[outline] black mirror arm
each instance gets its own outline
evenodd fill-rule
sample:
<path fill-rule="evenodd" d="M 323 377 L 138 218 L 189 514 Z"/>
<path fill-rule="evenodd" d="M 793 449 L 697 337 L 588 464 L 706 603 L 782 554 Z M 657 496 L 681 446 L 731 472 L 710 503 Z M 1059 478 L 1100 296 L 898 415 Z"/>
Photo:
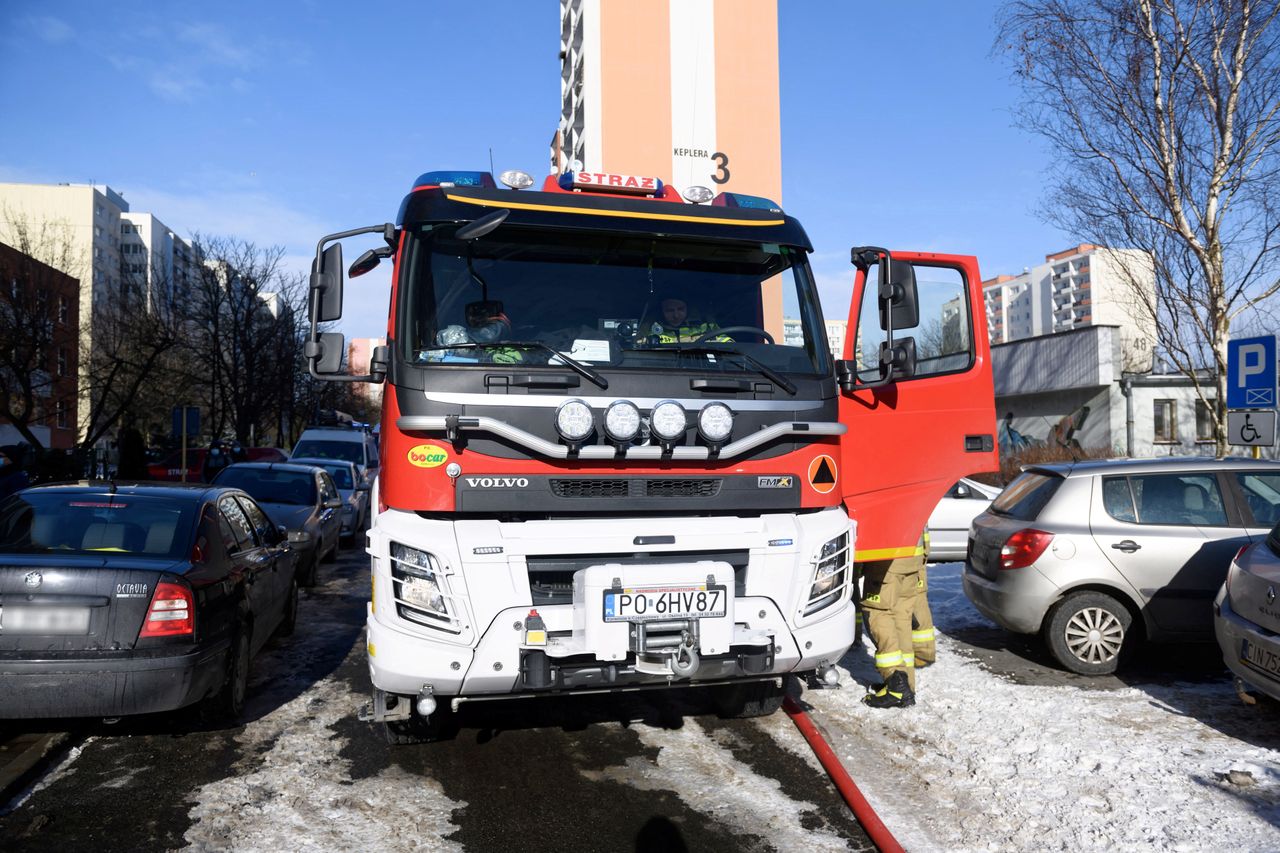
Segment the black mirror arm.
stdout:
<path fill-rule="evenodd" d="M 351 382 L 379 382 L 383 379 L 373 374 L 355 376 L 342 374 L 321 374 L 316 371 L 316 362 L 323 350 L 320 341 L 318 311 L 322 288 L 315 286 L 318 271 L 322 269 L 324 251 L 327 244 L 349 237 L 369 233 L 380 233 L 389 244 L 394 244 L 396 229 L 394 223 L 384 223 L 376 226 L 369 226 L 335 233 L 324 236 L 317 243 L 315 260 L 311 280 L 312 285 L 309 295 L 309 307 L 310 327 L 308 336 L 304 344 L 304 355 L 308 363 L 308 372 L 313 378 L 330 381 Z M 338 274 L 342 275 L 344 271 L 338 270 Z"/>

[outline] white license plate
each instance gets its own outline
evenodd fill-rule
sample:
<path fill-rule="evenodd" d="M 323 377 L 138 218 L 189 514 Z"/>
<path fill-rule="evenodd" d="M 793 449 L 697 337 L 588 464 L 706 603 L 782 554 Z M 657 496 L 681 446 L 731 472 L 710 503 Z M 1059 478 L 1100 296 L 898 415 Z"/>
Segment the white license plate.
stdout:
<path fill-rule="evenodd" d="M 642 587 L 606 590 L 604 594 L 604 622 L 642 622 L 672 619 L 707 618 L 726 616 L 727 594 L 725 586 L 710 586 L 704 585 Z"/>
<path fill-rule="evenodd" d="M 1252 667 L 1274 676 L 1280 676 L 1280 655 L 1253 644 L 1246 640 L 1242 640 L 1241 661 Z"/>
<path fill-rule="evenodd" d="M 0 608 L 0 631 L 7 633 L 72 635 L 84 635 L 88 633 L 90 612 L 87 607 L 69 607 L 9 606 Z"/>

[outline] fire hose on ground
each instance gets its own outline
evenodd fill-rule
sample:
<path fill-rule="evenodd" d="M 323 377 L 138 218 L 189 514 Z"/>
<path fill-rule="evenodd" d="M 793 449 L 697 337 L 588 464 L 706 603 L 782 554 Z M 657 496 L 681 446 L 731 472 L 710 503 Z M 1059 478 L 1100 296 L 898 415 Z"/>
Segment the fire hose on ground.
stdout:
<path fill-rule="evenodd" d="M 791 696 L 787 696 L 784 701 L 783 708 L 806 739 L 847 804 L 880 853 L 903 853 L 904 849 L 893 836 L 862 794 L 840 762 L 837 756 L 807 714 Z"/>

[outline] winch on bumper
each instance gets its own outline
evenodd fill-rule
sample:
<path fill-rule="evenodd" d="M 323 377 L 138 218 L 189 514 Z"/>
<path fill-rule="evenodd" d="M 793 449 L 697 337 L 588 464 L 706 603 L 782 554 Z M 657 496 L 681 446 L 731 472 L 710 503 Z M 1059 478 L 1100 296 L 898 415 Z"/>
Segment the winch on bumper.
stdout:
<path fill-rule="evenodd" d="M 540 558 L 538 552 L 596 554 L 617 543 L 622 526 L 631 545 L 637 522 L 582 521 L 541 531 L 489 522 L 456 522 L 456 551 L 445 555 L 441 535 L 430 539 L 442 555 L 439 586 L 446 599 L 481 611 L 460 613 L 453 633 L 421 630 L 389 616 L 400 604 L 398 582 L 375 562 L 375 598 L 368 622 L 369 664 L 375 691 L 372 719 L 396 720 L 408 715 L 412 697 L 437 697 L 455 707 L 462 701 L 581 692 L 724 683 L 819 669 L 838 660 L 853 641 L 852 532 L 847 516 L 837 511 L 750 519 L 664 519 L 660 526 L 691 551 L 712 553 L 732 542 L 740 554 L 733 565 L 721 559 L 680 559 L 655 548 L 649 555 L 605 555 L 564 577 L 564 594 L 553 603 L 530 594 L 529 566 Z M 841 543 L 840 568 L 828 601 L 813 602 L 814 578 L 833 541 Z M 409 529 L 395 530 L 387 518 L 371 536 L 371 554 L 385 560 L 395 542 L 409 538 Z M 484 548 L 487 565 L 468 558 L 465 572 L 449 569 Z M 412 537 L 423 542 L 423 519 L 416 518 Z"/>

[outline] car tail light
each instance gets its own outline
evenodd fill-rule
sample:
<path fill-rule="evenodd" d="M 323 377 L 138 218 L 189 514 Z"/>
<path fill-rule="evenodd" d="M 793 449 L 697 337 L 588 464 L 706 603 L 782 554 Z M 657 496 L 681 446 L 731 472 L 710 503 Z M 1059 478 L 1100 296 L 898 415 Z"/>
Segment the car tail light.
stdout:
<path fill-rule="evenodd" d="M 192 592 L 187 587 L 175 583 L 162 581 L 158 584 L 139 637 L 168 637 L 194 634 L 194 602 Z"/>
<path fill-rule="evenodd" d="M 1036 529 L 1028 528 L 1014 533 L 1003 545 L 1000 552 L 1000 569 L 1016 569 L 1028 567 L 1039 558 L 1053 540 L 1054 534 Z"/>

